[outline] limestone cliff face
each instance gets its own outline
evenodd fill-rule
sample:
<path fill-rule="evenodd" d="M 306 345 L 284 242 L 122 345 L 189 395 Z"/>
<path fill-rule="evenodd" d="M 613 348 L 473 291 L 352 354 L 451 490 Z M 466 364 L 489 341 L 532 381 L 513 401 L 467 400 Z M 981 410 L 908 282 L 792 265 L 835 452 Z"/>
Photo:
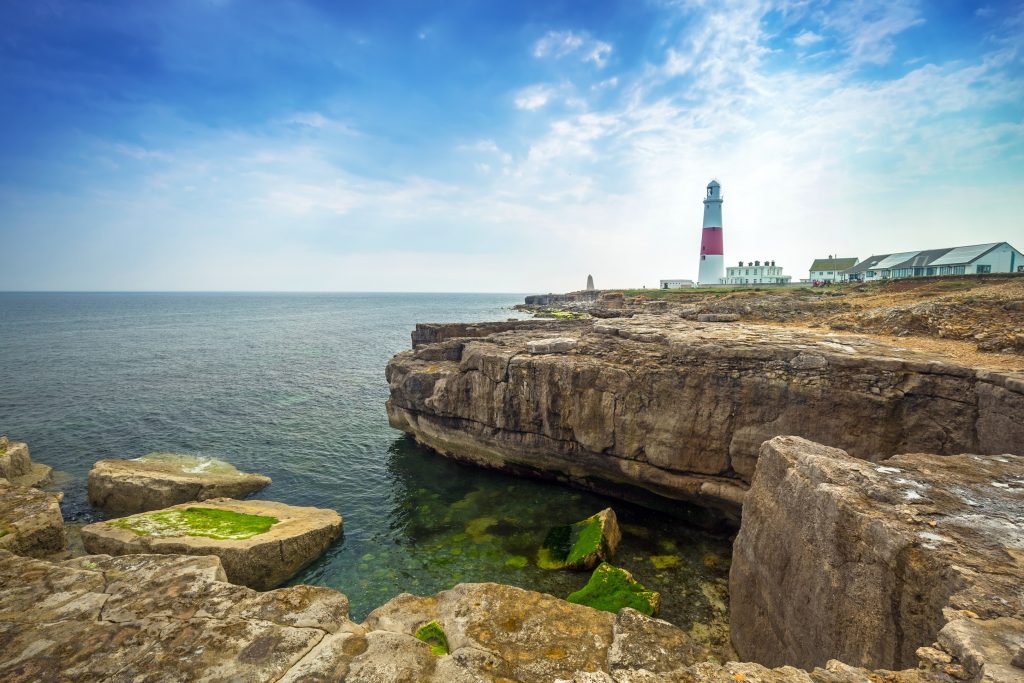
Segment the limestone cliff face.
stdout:
<path fill-rule="evenodd" d="M 966 680 L 1024 681 L 1024 660 L 1012 665 L 1024 645 L 1024 458 L 1015 456 L 901 454 L 876 465 L 852 458 L 842 451 L 790 436 L 765 442 L 743 513 L 743 522 L 734 547 L 730 579 L 731 638 L 740 656 L 770 666 L 788 664 L 810 669 L 834 658 L 852 665 L 892 669 L 915 666 L 922 659 L 948 663 L 949 658 L 931 646 L 936 642 L 961 663 L 951 671 Z"/>
<path fill-rule="evenodd" d="M 976 370 L 865 338 L 781 327 L 688 321 L 671 314 L 644 314 L 625 319 L 547 323 L 543 328 L 529 320 L 522 329 L 510 323 L 494 334 L 481 325 L 481 335 L 455 338 L 435 330 L 436 343 L 423 343 L 394 357 L 386 369 L 391 393 L 387 408 L 392 425 L 445 455 L 493 467 L 532 471 L 613 493 L 641 489 L 671 498 L 689 500 L 737 512 L 754 470 L 760 443 L 777 435 L 798 435 L 842 449 L 857 457 L 874 461 L 900 452 L 975 453 L 1019 452 L 1024 446 L 1024 375 Z M 535 343 L 557 337 L 560 343 Z"/>

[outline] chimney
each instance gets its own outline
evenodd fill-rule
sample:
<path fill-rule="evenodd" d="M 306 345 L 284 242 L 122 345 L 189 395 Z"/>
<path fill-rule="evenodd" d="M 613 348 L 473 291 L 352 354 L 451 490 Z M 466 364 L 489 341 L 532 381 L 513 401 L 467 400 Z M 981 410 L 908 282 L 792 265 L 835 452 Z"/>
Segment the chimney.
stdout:
<path fill-rule="evenodd" d="M 743 267 L 744 263 L 743 261 L 739 261 L 739 267 Z"/>
<path fill-rule="evenodd" d="M 756 266 L 760 266 L 760 261 L 756 260 L 755 259 L 754 265 Z"/>
<path fill-rule="evenodd" d="M 771 262 L 771 266 L 775 267 L 775 262 L 773 259 Z"/>

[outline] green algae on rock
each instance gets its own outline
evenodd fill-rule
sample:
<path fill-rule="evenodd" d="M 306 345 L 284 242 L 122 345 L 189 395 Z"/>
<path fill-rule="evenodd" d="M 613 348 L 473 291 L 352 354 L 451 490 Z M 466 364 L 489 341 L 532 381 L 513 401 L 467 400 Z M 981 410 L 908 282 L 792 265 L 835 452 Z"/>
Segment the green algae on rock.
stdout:
<path fill-rule="evenodd" d="M 594 568 L 598 563 L 612 558 L 621 538 L 614 510 L 608 508 L 586 519 L 571 525 L 551 528 L 538 552 L 537 565 L 545 569 L 571 569 L 588 570 Z"/>
<path fill-rule="evenodd" d="M 217 555 L 229 581 L 261 590 L 275 588 L 313 561 L 340 535 L 343 521 L 337 512 L 325 509 L 293 506 L 271 501 L 242 501 L 226 498 L 206 500 L 202 505 L 182 504 L 171 508 L 107 522 L 98 522 L 84 526 L 80 531 L 84 549 L 91 554 L 122 555 L 144 554 Z"/>
<path fill-rule="evenodd" d="M 190 507 L 183 510 L 169 510 L 132 516 L 110 521 L 109 525 L 129 530 L 138 535 L 162 538 L 184 536 L 202 537 L 223 540 L 243 540 L 266 532 L 279 521 L 276 517 L 249 514 L 220 509 L 197 507 Z"/>
<path fill-rule="evenodd" d="M 415 635 L 416 638 L 427 643 L 430 647 L 431 653 L 437 656 L 449 655 L 449 644 L 445 633 L 442 627 L 435 619 L 417 628 Z"/>
<path fill-rule="evenodd" d="M 648 590 L 634 579 L 631 573 L 625 570 L 611 565 L 603 561 L 594 571 L 588 583 L 580 590 L 570 594 L 567 598 L 569 602 L 588 606 L 596 609 L 614 613 L 625 607 L 629 607 L 649 616 L 656 616 L 660 606 L 660 593 Z"/>

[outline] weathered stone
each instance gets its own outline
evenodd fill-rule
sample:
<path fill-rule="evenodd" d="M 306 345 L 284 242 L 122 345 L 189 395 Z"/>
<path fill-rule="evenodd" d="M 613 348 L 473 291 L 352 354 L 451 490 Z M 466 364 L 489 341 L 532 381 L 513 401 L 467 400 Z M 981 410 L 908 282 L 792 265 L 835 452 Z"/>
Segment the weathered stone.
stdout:
<path fill-rule="evenodd" d="M 0 550 L 0 679 L 12 682 L 75 680 L 98 681 L 126 681 L 141 680 L 182 681 L 277 680 L 332 631 L 319 622 L 311 623 L 299 613 L 359 632 L 342 611 L 347 603 L 333 600 L 331 590 L 294 587 L 263 594 L 223 582 L 223 571 L 216 557 L 194 558 L 146 555 L 120 557 L 90 556 L 59 564 L 18 557 Z M 276 603 L 252 614 L 252 605 Z"/>
<path fill-rule="evenodd" d="M 736 314 L 720 313 L 704 313 L 696 315 L 697 322 L 734 322 L 739 320 L 740 316 Z"/>
<path fill-rule="evenodd" d="M 856 666 L 893 669 L 918 664 L 917 649 L 937 641 L 963 665 L 969 675 L 1004 681 L 1016 648 L 1024 643 L 1024 607 L 1018 598 L 1024 576 L 1024 458 L 1011 455 L 900 455 L 876 464 L 852 458 L 844 452 L 794 437 L 778 437 L 763 444 L 754 480 L 744 504 L 743 522 L 735 544 L 730 577 L 730 607 L 733 643 L 741 656 L 771 666 L 790 664 L 810 668 L 835 658 Z"/>
<path fill-rule="evenodd" d="M 601 562 L 612 559 L 621 539 L 621 534 L 614 510 L 608 507 L 600 512 L 582 521 L 569 525 L 552 528 L 547 534 L 538 552 L 537 565 L 542 568 L 553 569 L 591 570 Z"/>
<path fill-rule="evenodd" d="M 374 611 L 361 626 L 347 620 L 345 597 L 328 589 L 299 586 L 261 593 L 225 582 L 219 558 L 164 555 L 88 556 L 58 564 L 0 552 L 0 680 L 12 683 L 43 681 L 276 681 L 299 683 L 349 681 L 454 683 L 584 681 L 590 683 L 735 683 L 739 681 L 785 683 L 949 683 L 950 678 L 913 671 L 871 672 L 830 661 L 825 668 L 808 672 L 790 667 L 771 669 L 752 663 L 693 663 L 697 650 L 684 631 L 626 608 L 615 615 L 568 603 L 545 594 L 494 584 L 462 584 L 431 597 L 400 596 Z M 413 633 L 429 622 L 436 622 L 449 640 L 449 655 L 436 655 Z"/>
<path fill-rule="evenodd" d="M 263 590 L 272 588 L 287 580 L 318 557 L 341 534 L 342 518 L 332 510 L 291 506 L 269 501 L 238 501 L 230 499 L 212 499 L 199 504 L 185 504 L 121 519 L 91 524 L 81 530 L 84 547 L 89 553 L 116 555 L 157 553 L 161 554 L 214 555 L 220 558 L 229 581 Z M 163 529 L 163 521 L 169 513 L 173 515 L 172 522 L 177 525 L 181 513 L 196 511 L 211 510 L 276 519 L 268 530 L 251 535 L 213 532 L 189 528 L 186 524 Z M 214 533 L 214 537 L 198 535 Z"/>
<path fill-rule="evenodd" d="M 60 506 L 62 494 L 44 492 L 30 487 L 16 486 L 4 479 L 0 479 L 0 548 L 17 554 L 38 557 L 62 551 L 67 546 Z"/>
<path fill-rule="evenodd" d="M 23 442 L 12 442 L 5 436 L 0 438 L 0 479 L 5 479 L 15 486 L 35 487 L 44 485 L 49 482 L 52 476 L 52 467 L 39 463 L 34 463 L 31 459 L 27 444 Z"/>
<path fill-rule="evenodd" d="M 88 475 L 88 494 L 90 503 L 111 513 L 120 515 L 161 509 L 177 504 L 223 497 L 241 498 L 260 490 L 271 483 L 271 479 L 262 475 L 241 472 L 227 462 L 183 454 L 154 453 L 134 460 L 101 460 L 95 463 Z"/>
<path fill-rule="evenodd" d="M 559 333 L 577 341 L 572 354 L 526 354 L 529 344 L 550 338 L 550 332 L 514 329 L 467 343 L 462 363 L 421 361 L 410 350 L 394 357 L 386 369 L 391 391 L 388 407 L 390 423 L 441 454 L 486 466 L 547 476 L 614 495 L 636 496 L 639 491 L 715 507 L 736 519 L 762 443 L 777 435 L 797 435 L 846 450 L 855 457 L 873 461 L 902 452 L 1024 452 L 1024 391 L 1016 388 L 1014 372 L 977 370 L 874 339 L 801 329 L 747 324 L 698 325 L 671 315 L 642 315 L 614 321 L 615 335 L 606 333 L 607 323 L 584 321 Z M 665 335 L 665 343 L 644 343 L 628 337 L 654 329 Z"/>
<path fill-rule="evenodd" d="M 634 579 L 631 573 L 626 570 L 603 562 L 595 569 L 586 585 L 578 591 L 572 593 L 566 598 L 570 603 L 585 605 L 600 610 L 615 613 L 624 608 L 631 608 L 649 616 L 655 616 L 660 608 L 660 594 L 655 591 L 650 591 Z"/>
<path fill-rule="evenodd" d="M 572 350 L 576 347 L 576 340 L 571 338 L 551 338 L 527 342 L 527 352 L 533 354 L 552 354 L 565 353 Z"/>

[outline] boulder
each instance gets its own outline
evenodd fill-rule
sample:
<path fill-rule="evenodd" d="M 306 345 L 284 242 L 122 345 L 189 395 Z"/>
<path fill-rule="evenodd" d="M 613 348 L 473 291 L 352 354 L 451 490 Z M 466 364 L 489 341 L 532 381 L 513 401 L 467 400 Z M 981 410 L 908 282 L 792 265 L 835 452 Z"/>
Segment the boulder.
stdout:
<path fill-rule="evenodd" d="M 594 571 L 587 584 L 580 590 L 570 594 L 567 598 L 568 602 L 584 605 L 600 610 L 615 613 L 624 608 L 630 608 L 649 616 L 656 616 L 660 607 L 660 594 L 655 591 L 650 591 L 634 579 L 631 573 L 624 569 L 602 562 Z"/>
<path fill-rule="evenodd" d="M 194 504 L 184 504 L 160 510 L 88 525 L 80 531 L 84 547 L 90 553 L 115 555 L 150 554 L 214 555 L 221 559 L 228 581 L 266 591 L 281 584 L 317 558 L 341 533 L 342 517 L 332 510 L 291 506 L 271 501 L 244 501 L 222 498 Z"/>
<path fill-rule="evenodd" d="M 591 570 L 601 562 L 613 558 L 621 537 L 614 509 L 607 508 L 586 519 L 571 525 L 555 527 L 548 532 L 538 552 L 537 561 L 538 566 L 545 569 Z"/>
<path fill-rule="evenodd" d="M 32 462 L 27 444 L 22 442 L 12 442 L 5 436 L 0 436 L 0 479 L 5 479 L 15 486 L 38 487 L 46 484 L 52 479 L 52 468 L 44 464 Z"/>
<path fill-rule="evenodd" d="M 899 455 L 875 464 L 857 459 L 842 451 L 795 437 L 777 437 L 763 444 L 753 482 L 744 504 L 742 525 L 735 542 L 730 577 L 730 610 L 732 642 L 740 656 L 772 667 L 787 664 L 812 669 L 834 658 L 855 666 L 891 669 L 917 665 L 923 659 L 945 665 L 929 653 L 935 644 L 957 661 L 969 680 L 1010 681 L 1024 677 L 1011 663 L 1019 647 L 1024 646 L 1024 607 L 1019 592 L 1024 583 L 1024 457 L 1009 455 Z"/>
<path fill-rule="evenodd" d="M 269 477 L 241 472 L 228 463 L 214 459 L 182 454 L 154 453 L 133 460 L 99 460 L 88 474 L 88 496 L 91 504 L 113 514 L 121 515 L 160 509 L 182 503 L 223 497 L 241 498 L 260 490 L 272 482 Z"/>
<path fill-rule="evenodd" d="M 62 494 L 44 492 L 30 487 L 16 486 L 4 479 L 0 479 L 0 548 L 17 554 L 38 557 L 63 551 L 67 543 L 60 506 Z"/>

